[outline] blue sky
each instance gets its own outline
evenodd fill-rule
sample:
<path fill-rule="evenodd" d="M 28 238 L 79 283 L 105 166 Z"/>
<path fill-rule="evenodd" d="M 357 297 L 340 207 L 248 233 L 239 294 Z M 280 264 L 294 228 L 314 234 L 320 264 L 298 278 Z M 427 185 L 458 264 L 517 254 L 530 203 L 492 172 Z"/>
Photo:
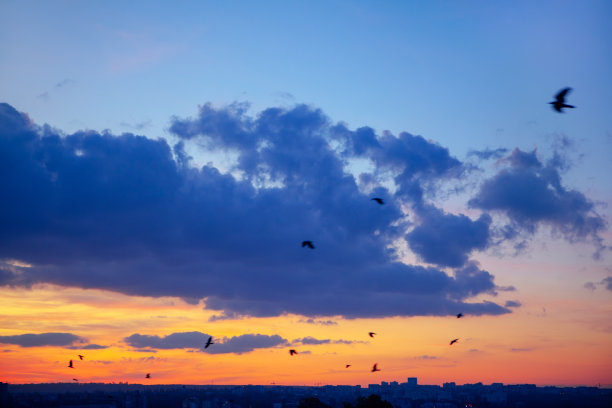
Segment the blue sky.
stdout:
<path fill-rule="evenodd" d="M 309 103 L 321 108 L 333 119 L 345 121 L 352 127 L 367 125 L 380 131 L 386 129 L 425 135 L 461 155 L 470 147 L 512 144 L 526 148 L 553 132 L 579 133 L 593 143 L 605 140 L 609 127 L 604 118 L 609 109 L 610 82 L 601 80 L 612 69 L 609 18 L 612 6 L 607 2 L 515 2 L 502 4 L 486 2 L 183 2 L 171 7 L 163 2 L 6 2 L 2 6 L 0 85 L 5 99 L 38 119 L 70 132 L 85 127 L 98 130 L 133 131 L 147 123 L 149 133 L 162 136 L 171 115 L 193 115 L 197 104 L 249 101 L 255 111 L 280 104 Z M 571 101 L 583 108 L 563 117 L 541 108 L 557 90 L 567 85 L 576 88 Z"/>
<path fill-rule="evenodd" d="M 209 321 L 292 314 L 310 318 L 341 317 L 347 319 L 404 316 L 453 316 L 457 310 L 472 316 L 535 315 L 539 296 L 554 283 L 565 282 L 554 302 L 586 301 L 591 292 L 601 314 L 609 310 L 612 183 L 612 98 L 612 3 L 604 1 L 292 2 L 31 2 L 3 1 L 0 10 L 0 186 L 9 199 L 0 204 L 0 284 L 30 287 L 38 283 L 117 292 L 132 296 L 177 297 L 194 306 L 201 300 L 216 313 Z M 548 104 L 561 88 L 574 87 L 567 100 L 578 107 L 559 115 Z M 314 252 L 299 246 L 305 238 L 316 242 Z M 273 345 L 285 344 L 287 336 L 270 338 Z M 385 198 L 384 206 L 371 201 L 372 195 Z M 244 342 L 259 338 L 257 333 L 247 333 Z M 7 332 L 6 340 L 28 334 Z M 153 343 L 166 338 L 146 334 Z"/>
<path fill-rule="evenodd" d="M 469 151 L 502 148 L 510 152 L 517 147 L 528 153 L 536 148 L 541 164 L 550 159 L 562 139 L 566 165 L 562 170 L 564 183 L 590 194 L 595 203 L 609 201 L 611 192 L 608 176 L 612 170 L 609 154 L 612 143 L 610 115 L 612 84 L 607 78 L 612 69 L 612 30 L 607 23 L 612 7 L 608 2 L 517 2 L 496 5 L 489 2 L 261 2 L 184 2 L 172 7 L 163 2 L 7 2 L 2 3 L 0 83 L 4 100 L 39 124 L 47 123 L 66 134 L 85 129 L 142 134 L 150 138 L 166 137 L 170 146 L 182 138 L 179 132 L 169 130 L 173 123 L 197 118 L 199 106 L 209 103 L 220 115 L 230 103 L 247 103 L 249 116 L 275 106 L 291 110 L 294 105 L 304 103 L 320 111 L 330 123 L 343 123 L 349 130 L 369 126 L 379 135 L 387 129 L 396 135 L 405 131 L 436 143 L 460 160 L 474 161 Z M 221 170 L 228 168 L 237 157 L 220 143 L 215 151 L 203 152 L 198 143 L 185 146 L 198 166 L 211 159 Z M 547 104 L 556 92 L 567 85 L 576 88 L 569 98 L 579 109 L 557 115 Z M 490 175 L 500 168 L 480 165 Z M 606 206 L 598 206 L 597 211 L 608 215 Z M 474 188 L 463 197 L 465 201 L 475 194 Z"/>

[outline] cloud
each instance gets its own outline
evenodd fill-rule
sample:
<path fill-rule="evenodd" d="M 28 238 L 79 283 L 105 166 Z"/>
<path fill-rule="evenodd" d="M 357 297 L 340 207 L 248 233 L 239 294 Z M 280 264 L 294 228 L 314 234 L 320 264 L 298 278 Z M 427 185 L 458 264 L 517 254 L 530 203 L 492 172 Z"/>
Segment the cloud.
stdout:
<path fill-rule="evenodd" d="M 54 346 L 71 346 L 77 343 L 83 343 L 87 341 L 86 339 L 70 333 L 41 333 L 39 334 L 25 334 L 9 336 L 0 336 L 0 343 L 5 344 L 13 344 L 18 345 L 21 347 L 31 347 Z"/>
<path fill-rule="evenodd" d="M 106 346 L 95 344 L 88 344 L 86 345 L 81 346 L 77 346 L 67 347 L 70 349 L 75 349 L 90 350 L 94 350 L 105 349 L 109 347 L 110 346 Z"/>
<path fill-rule="evenodd" d="M 301 319 L 297 322 L 310 324 L 327 325 L 325 326 L 332 325 L 337 325 L 338 323 L 334 321 L 330 320 L 318 320 L 311 318 L 307 318 L 309 319 Z"/>
<path fill-rule="evenodd" d="M 421 137 L 402 132 L 397 136 L 385 131 L 381 136 L 377 136 L 372 128 L 366 127 L 351 131 L 341 124 L 332 127 L 332 134 L 334 138 L 342 143 L 344 149 L 342 153 L 343 157 L 367 157 L 375 164 L 378 174 L 386 173 L 391 175 L 397 187 L 396 197 L 406 199 L 420 205 L 423 201 L 426 188 L 441 179 L 453 178 L 461 174 L 464 170 L 461 162 L 452 156 L 447 149 Z"/>
<path fill-rule="evenodd" d="M 120 125 L 123 127 L 138 131 L 141 131 L 145 129 L 150 127 L 152 123 L 153 122 L 149 119 L 150 120 L 146 120 L 139 122 L 132 123 L 124 121 L 120 122 Z"/>
<path fill-rule="evenodd" d="M 68 86 L 75 84 L 76 82 L 75 80 L 68 78 L 65 79 L 55 84 L 55 88 L 59 89 Z"/>
<path fill-rule="evenodd" d="M 38 126 L 6 103 L 0 107 L 0 189 L 6 198 L 0 202 L 0 260 L 18 260 L 30 267 L 0 264 L 0 285 L 31 285 L 39 282 L 116 291 L 130 295 L 181 297 L 194 305 L 202 298 L 207 309 L 221 311 L 220 316 L 274 316 L 291 313 L 324 321 L 323 317 L 342 316 L 346 318 L 454 314 L 457 309 L 473 315 L 510 313 L 509 309 L 492 302 L 470 300 L 475 296 L 494 291 L 493 275 L 465 259 L 473 253 L 486 247 L 489 220 L 485 214 L 474 221 L 463 214 L 448 214 L 428 203 L 438 184 L 457 177 L 465 168 L 447 149 L 425 139 L 404 132 L 396 136 L 388 132 L 378 135 L 369 127 L 352 131 L 329 120 L 321 110 L 300 104 L 288 109 L 270 108 L 250 117 L 245 103 L 219 108 L 204 104 L 195 118 L 173 118 L 170 129 L 182 142 L 172 147 L 164 140 L 129 134 L 116 135 L 87 131 L 66 135 L 48 126 Z M 383 207 L 371 201 L 370 193 L 362 191 L 346 162 L 354 158 L 368 158 L 374 164 L 374 180 L 384 180 L 373 191 L 389 199 Z M 231 152 L 236 159 L 226 173 L 211 164 L 196 169 L 185 152 L 186 143 L 195 143 L 216 152 Z M 418 255 L 437 265 L 456 267 L 454 271 L 403 263 L 393 244 L 407 236 Z M 315 251 L 299 247 L 304 239 L 314 240 Z M 447 229 L 448 237 L 435 236 L 434 225 Z M 418 216 L 408 222 L 410 207 Z M 439 244 L 438 254 L 431 246 Z"/>
<path fill-rule="evenodd" d="M 43 100 L 45 101 L 49 100 L 50 96 L 51 96 L 51 92 L 55 93 L 60 91 L 77 83 L 74 79 L 67 78 L 63 80 L 58 82 L 53 86 L 52 91 L 47 91 L 43 92 L 37 96 L 38 98 Z"/>
<path fill-rule="evenodd" d="M 423 355 L 422 355 L 420 356 L 414 357 L 414 359 L 429 360 L 433 360 L 439 358 L 435 356 Z"/>
<path fill-rule="evenodd" d="M 245 316 L 238 313 L 231 312 L 231 313 L 224 312 L 224 313 L 218 315 L 214 315 L 210 317 L 209 317 L 208 321 L 211 322 L 221 321 L 228 320 L 236 320 L 244 318 Z"/>
<path fill-rule="evenodd" d="M 596 290 L 598 285 L 603 285 L 608 290 L 612 291 L 612 277 L 607 277 L 605 278 L 599 282 L 587 282 L 582 286 L 585 286 L 583 287 L 592 291 Z"/>
<path fill-rule="evenodd" d="M 328 344 L 332 341 L 329 339 L 318 339 L 308 336 L 301 339 L 297 339 L 292 342 L 296 344 L 313 345 L 324 344 Z"/>
<path fill-rule="evenodd" d="M 516 149 L 504 160 L 511 165 L 484 182 L 476 196 L 468 202 L 471 207 L 489 211 L 499 212 L 508 216 L 512 222 L 513 226 L 529 233 L 534 233 L 540 225 L 548 225 L 570 242 L 589 239 L 597 245 L 596 257 L 605 247 L 599 234 L 606 228 L 606 221 L 595 211 L 594 204 L 585 195 L 575 190 L 569 190 L 562 186 L 559 170 L 564 164 L 563 160 L 557 155 L 545 165 L 539 161 L 535 151 L 528 153 Z"/>
<path fill-rule="evenodd" d="M 246 334 L 229 338 L 225 337 L 221 339 L 214 339 L 215 344 L 206 349 L 204 347 L 210 335 L 199 332 L 182 332 L 180 333 L 175 333 L 162 337 L 155 335 L 142 335 L 137 333 L 125 338 L 124 341 L 132 347 L 142 350 L 185 349 L 196 349 L 211 354 L 222 354 L 231 353 L 240 354 L 249 352 L 259 348 L 269 348 L 287 345 L 289 344 L 287 340 L 277 335 Z"/>
<path fill-rule="evenodd" d="M 508 149 L 504 148 L 499 148 L 495 149 L 475 150 L 470 150 L 467 155 L 470 156 L 475 156 L 480 159 L 483 160 L 493 159 L 497 159 L 503 156 L 507 153 Z"/>
<path fill-rule="evenodd" d="M 512 348 L 511 351 L 514 352 L 528 352 L 533 350 L 533 348 Z"/>
<path fill-rule="evenodd" d="M 291 344 L 315 345 L 324 344 L 343 344 L 366 343 L 361 341 L 355 341 L 339 339 L 340 340 L 322 339 L 318 339 L 309 336 L 299 339 L 295 339 Z"/>
<path fill-rule="evenodd" d="M 132 347 L 140 349 L 146 348 L 161 349 L 191 348 L 195 349 L 199 349 L 203 348 L 210 335 L 199 332 L 184 332 L 180 333 L 175 333 L 162 337 L 155 335 L 142 335 L 137 333 L 123 339 L 125 342 Z"/>
<path fill-rule="evenodd" d="M 220 354 L 231 353 L 240 354 L 263 348 L 272 348 L 289 345 L 287 340 L 278 335 L 271 335 L 273 336 L 258 334 L 243 334 L 245 335 L 236 336 L 229 338 L 224 338 L 220 344 L 210 347 L 205 351 L 211 354 Z"/>
<path fill-rule="evenodd" d="M 411 248 L 423 261 L 443 266 L 460 267 L 466 262 L 470 253 L 474 250 L 485 250 L 489 240 L 489 226 L 492 220 L 487 214 L 483 214 L 475 221 L 464 215 L 447 214 L 441 210 L 431 206 L 427 206 L 417 211 L 422 222 L 406 236 L 406 240 Z"/>
<path fill-rule="evenodd" d="M 513 300 L 508 300 L 507 302 L 506 300 L 505 307 L 508 308 L 519 307 L 522 305 L 521 302 Z"/>

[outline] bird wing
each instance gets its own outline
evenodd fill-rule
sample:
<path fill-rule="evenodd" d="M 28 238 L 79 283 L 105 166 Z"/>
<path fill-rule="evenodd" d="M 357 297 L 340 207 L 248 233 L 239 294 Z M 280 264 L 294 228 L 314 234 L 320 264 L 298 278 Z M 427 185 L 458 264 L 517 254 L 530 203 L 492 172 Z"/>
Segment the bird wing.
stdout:
<path fill-rule="evenodd" d="M 555 96 L 556 100 L 562 103 L 567 95 L 572 89 L 573 88 L 567 87 L 562 90 Z"/>

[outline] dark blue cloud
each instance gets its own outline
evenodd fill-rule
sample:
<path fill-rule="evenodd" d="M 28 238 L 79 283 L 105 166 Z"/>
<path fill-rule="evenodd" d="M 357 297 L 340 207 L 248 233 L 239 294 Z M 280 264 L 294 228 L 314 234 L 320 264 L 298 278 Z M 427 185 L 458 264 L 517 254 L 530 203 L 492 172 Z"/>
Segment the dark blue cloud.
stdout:
<path fill-rule="evenodd" d="M 527 169 L 531 168 L 536 169 L 543 167 L 541 161 L 537 158 L 536 149 L 531 152 L 524 152 L 517 148 L 512 151 L 512 152 L 505 160 L 509 162 L 513 168 L 519 168 Z"/>
<path fill-rule="evenodd" d="M 137 333 L 123 339 L 125 342 L 132 347 L 141 349 L 145 348 L 160 349 L 173 349 L 182 348 L 203 349 L 210 335 L 199 332 L 183 332 L 179 333 L 175 333 L 162 337 L 155 335 L 142 335 Z"/>
<path fill-rule="evenodd" d="M 483 250 L 487 248 L 489 240 L 489 226 L 492 219 L 486 214 L 481 215 L 475 222 L 468 217 L 461 214 L 457 215 L 445 213 L 441 210 L 431 206 L 427 206 L 418 210 L 418 215 L 422 222 L 406 235 L 406 239 L 412 251 L 416 253 L 423 261 L 443 266 L 458 267 L 462 266 L 468 259 L 469 254 L 474 250 Z"/>
<path fill-rule="evenodd" d="M 344 148 L 342 155 L 346 157 L 367 157 L 375 164 L 378 172 L 390 173 L 397 187 L 396 196 L 407 199 L 419 204 L 423 201 L 426 186 L 441 179 L 456 177 L 465 170 L 461 162 L 452 156 L 447 149 L 421 137 L 402 132 L 397 136 L 385 131 L 381 136 L 377 136 L 371 128 L 366 127 L 351 131 L 341 124 L 332 127 L 332 134 L 334 138 L 342 143 Z"/>
<path fill-rule="evenodd" d="M 585 195 L 575 190 L 569 190 L 562 186 L 560 174 L 557 167 L 559 163 L 558 156 L 545 165 L 537 159 L 535 152 L 527 153 L 515 149 L 507 159 L 511 167 L 502 169 L 499 173 L 484 182 L 476 196 L 468 202 L 471 207 L 491 211 L 501 212 L 509 217 L 513 224 L 509 229 L 516 233 L 516 228 L 533 234 L 541 224 L 549 225 L 571 242 L 580 239 L 591 239 L 598 247 L 598 252 L 604 248 L 600 234 L 606 227 L 606 222 L 595 210 L 594 205 Z"/>
<path fill-rule="evenodd" d="M 290 343 L 287 340 L 278 335 L 271 335 L 273 336 L 258 334 L 245 334 L 238 336 L 234 336 L 230 338 L 225 338 L 218 345 L 212 346 L 205 350 L 207 352 L 211 354 L 218 354 L 231 353 L 240 354 L 249 352 L 256 349 L 269 348 L 274 348 L 288 345 Z"/>
<path fill-rule="evenodd" d="M 23 347 L 58 346 L 63 347 L 71 346 L 77 343 L 87 343 L 86 339 L 70 333 L 41 333 L 39 334 L 26 334 L 7 336 L 0 336 L 0 343 L 5 344 L 14 344 Z"/>
<path fill-rule="evenodd" d="M 606 289 L 612 291 L 612 277 L 607 277 L 603 279 L 601 283 L 604 285 L 605 285 Z"/>
<path fill-rule="evenodd" d="M 505 307 L 510 308 L 515 307 L 519 307 L 522 305 L 521 302 L 512 300 L 508 300 L 510 301 L 506 301 L 505 306 Z"/>
<path fill-rule="evenodd" d="M 90 350 L 95 350 L 108 348 L 110 346 L 106 346 L 95 344 L 89 344 L 82 347 L 81 348 L 81 349 Z"/>
<path fill-rule="evenodd" d="M 469 302 L 470 297 L 494 291 L 493 275 L 477 268 L 467 274 L 464 267 L 450 275 L 439 269 L 403 264 L 390 244 L 406 235 L 408 224 L 402 208 L 407 202 L 421 211 L 423 226 L 416 224 L 412 241 L 421 243 L 418 250 L 439 265 L 463 265 L 468 254 L 484 247 L 486 216 L 473 221 L 462 215 L 437 214 L 424 217 L 426 187 L 461 173 L 463 165 L 440 146 L 409 133 L 377 135 L 367 127 L 353 132 L 331 122 L 320 110 L 301 105 L 289 109 L 269 108 L 255 117 L 247 116 L 244 104 L 216 109 L 206 104 L 195 119 L 174 119 L 170 129 L 183 141 L 171 148 L 167 142 L 130 134 L 79 132 L 67 136 L 47 126 L 39 127 L 9 105 L 0 104 L 0 189 L 7 199 L 0 200 L 0 285 L 29 285 L 40 282 L 87 288 L 98 288 L 145 296 L 179 296 L 193 303 L 203 298 L 207 308 L 221 311 L 223 316 L 273 316 L 291 312 L 314 318 L 322 316 L 368 317 L 455 314 L 458 309 L 474 315 L 509 313 L 508 309 L 491 302 Z M 397 185 L 394 191 L 378 185 L 375 194 L 390 198 L 383 207 L 371 201 L 371 194 L 361 190 L 354 176 L 346 171 L 346 160 L 363 155 L 372 159 L 378 177 L 386 176 Z M 229 173 L 208 165 L 194 169 L 184 147 L 194 141 L 215 151 L 233 151 L 238 159 Z M 431 238 L 430 224 L 439 222 L 452 234 L 472 234 L 465 244 L 452 246 L 449 240 Z M 451 254 L 433 254 L 425 241 L 440 245 Z M 306 239 L 315 241 L 316 250 L 301 249 L 300 243 Z"/>
<path fill-rule="evenodd" d="M 214 344 L 207 348 L 204 347 L 210 335 L 199 332 L 184 332 L 180 333 L 175 333 L 162 337 L 154 335 L 142 335 L 135 333 L 123 340 L 132 347 L 142 350 L 181 349 L 196 349 L 211 354 L 221 354 L 232 353 L 239 354 L 246 353 L 261 348 L 269 348 L 283 346 L 289 344 L 287 340 L 277 335 L 247 334 L 220 339 L 214 339 Z"/>

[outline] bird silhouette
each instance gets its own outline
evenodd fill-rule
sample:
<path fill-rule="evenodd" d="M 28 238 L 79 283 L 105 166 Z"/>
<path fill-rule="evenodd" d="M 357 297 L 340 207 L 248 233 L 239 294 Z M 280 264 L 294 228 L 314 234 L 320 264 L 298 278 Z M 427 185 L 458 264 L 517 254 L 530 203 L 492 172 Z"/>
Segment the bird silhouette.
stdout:
<path fill-rule="evenodd" d="M 369 332 L 369 336 L 373 338 L 377 333 L 371 332 Z"/>
<path fill-rule="evenodd" d="M 301 245 L 303 247 L 310 247 L 308 248 L 313 249 L 315 248 L 312 242 L 313 241 L 303 241 Z"/>
<path fill-rule="evenodd" d="M 381 370 L 377 368 L 377 363 L 375 363 L 372 368 L 371 372 L 381 371 Z"/>
<path fill-rule="evenodd" d="M 69 363 L 68 367 L 70 368 L 74 368 L 73 364 L 73 360 L 70 360 Z"/>
<path fill-rule="evenodd" d="M 346 364 L 345 368 L 349 368 L 351 365 L 352 364 Z"/>
<path fill-rule="evenodd" d="M 563 108 L 575 108 L 575 106 L 566 104 L 565 102 L 565 98 L 567 95 L 572 89 L 573 88 L 567 87 L 557 93 L 555 97 L 555 101 L 551 102 L 548 103 L 552 105 L 552 106 L 554 110 L 560 113 L 564 113 Z"/>
<path fill-rule="evenodd" d="M 78 382 L 78 379 L 74 378 L 73 377 L 73 381 Z"/>
<path fill-rule="evenodd" d="M 290 349 L 289 352 L 292 357 L 294 354 L 298 354 L 298 352 L 296 350 L 292 349 Z"/>
<path fill-rule="evenodd" d="M 145 377 L 145 378 L 150 379 L 151 378 L 150 373 L 147 373 Z"/>
<path fill-rule="evenodd" d="M 458 342 L 459 339 L 455 339 L 451 340 L 451 341 L 449 345 L 453 345 L 454 343 Z"/>
<path fill-rule="evenodd" d="M 384 204 L 384 200 L 381 198 L 376 197 L 371 199 L 371 200 L 376 201 L 378 204 L 382 205 Z"/>
<path fill-rule="evenodd" d="M 208 339 L 205 345 L 205 349 L 209 347 L 210 345 L 214 344 L 216 344 L 212 342 L 212 337 L 208 337 L 210 338 Z"/>
<path fill-rule="evenodd" d="M 79 354 L 78 357 L 81 359 L 79 360 L 83 360 L 84 356 Z"/>
<path fill-rule="evenodd" d="M 459 313 L 455 316 L 458 318 L 464 317 L 463 316 L 463 314 L 461 313 Z"/>

